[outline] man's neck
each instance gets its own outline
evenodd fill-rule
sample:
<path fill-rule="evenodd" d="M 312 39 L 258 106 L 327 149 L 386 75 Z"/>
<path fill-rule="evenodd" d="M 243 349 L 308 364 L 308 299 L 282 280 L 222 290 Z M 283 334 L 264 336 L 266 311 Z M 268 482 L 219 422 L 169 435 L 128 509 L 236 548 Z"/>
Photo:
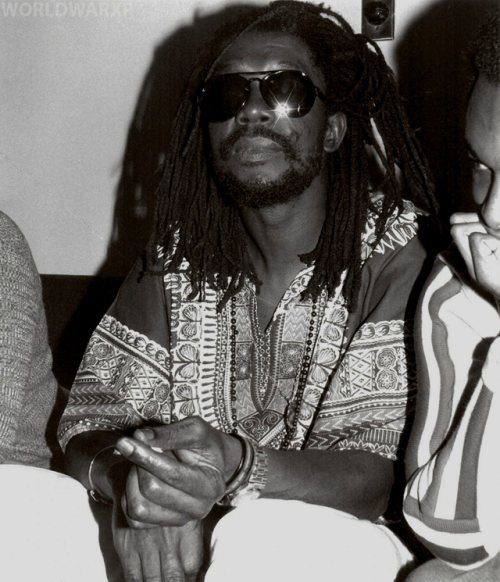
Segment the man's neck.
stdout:
<path fill-rule="evenodd" d="M 258 277 L 269 290 L 274 295 L 286 289 L 296 275 L 304 266 L 298 256 L 312 251 L 316 247 L 325 218 L 326 200 L 326 189 L 319 175 L 303 194 L 288 203 L 260 209 L 242 208 L 241 214 L 248 236 L 248 251 Z"/>

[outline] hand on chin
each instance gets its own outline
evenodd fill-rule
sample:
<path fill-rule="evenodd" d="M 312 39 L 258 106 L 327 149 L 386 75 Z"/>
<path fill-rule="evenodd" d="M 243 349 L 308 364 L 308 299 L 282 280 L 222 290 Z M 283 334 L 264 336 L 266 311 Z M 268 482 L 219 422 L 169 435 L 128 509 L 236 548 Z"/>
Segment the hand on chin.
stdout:
<path fill-rule="evenodd" d="M 452 236 L 467 266 L 469 273 L 481 286 L 498 300 L 500 300 L 500 239 L 488 233 L 484 225 L 476 213 L 455 213 L 450 220 L 452 226 L 451 231 Z"/>

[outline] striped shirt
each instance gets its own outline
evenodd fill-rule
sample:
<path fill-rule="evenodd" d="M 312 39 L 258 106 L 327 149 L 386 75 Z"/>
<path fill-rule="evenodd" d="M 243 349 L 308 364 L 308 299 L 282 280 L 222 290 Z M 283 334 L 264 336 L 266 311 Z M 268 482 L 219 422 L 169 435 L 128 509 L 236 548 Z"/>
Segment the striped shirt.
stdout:
<path fill-rule="evenodd" d="M 408 481 L 404 504 L 405 517 L 417 535 L 437 557 L 457 567 L 466 568 L 479 565 L 498 553 L 500 549 L 500 476 L 499 464 L 500 426 L 500 401 L 494 392 L 500 388 L 500 314 L 493 298 L 482 292 L 469 276 L 457 250 L 453 247 L 437 259 L 421 298 L 417 316 L 415 345 L 417 354 L 418 386 L 417 411 L 406 458 Z"/>

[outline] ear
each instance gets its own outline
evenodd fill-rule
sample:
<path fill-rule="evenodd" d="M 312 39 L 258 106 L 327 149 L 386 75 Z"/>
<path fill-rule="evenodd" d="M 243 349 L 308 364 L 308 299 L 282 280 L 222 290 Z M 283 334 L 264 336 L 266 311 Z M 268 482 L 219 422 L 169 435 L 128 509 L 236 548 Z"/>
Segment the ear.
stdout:
<path fill-rule="evenodd" d="M 347 120 L 345 114 L 341 112 L 336 112 L 336 113 L 329 115 L 327 119 L 327 126 L 324 139 L 323 146 L 325 152 L 331 153 L 337 150 L 341 145 L 347 129 Z"/>

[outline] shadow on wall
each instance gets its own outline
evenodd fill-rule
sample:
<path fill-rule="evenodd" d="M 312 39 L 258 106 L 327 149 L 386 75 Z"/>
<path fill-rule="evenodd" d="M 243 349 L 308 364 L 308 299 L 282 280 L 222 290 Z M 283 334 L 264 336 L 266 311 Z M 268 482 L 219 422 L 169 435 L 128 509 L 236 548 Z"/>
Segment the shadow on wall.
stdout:
<path fill-rule="evenodd" d="M 400 93 L 405 100 L 411 125 L 416 130 L 435 176 L 438 188 L 438 195 L 445 216 L 456 210 L 471 210 L 467 158 L 464 147 L 465 114 L 471 72 L 468 63 L 467 53 L 468 45 L 489 12 L 500 9 L 499 0 L 440 0 L 433 4 L 411 24 L 398 47 L 396 56 L 398 65 Z"/>
<path fill-rule="evenodd" d="M 143 251 L 148 241 L 152 229 L 155 203 L 155 192 L 160 180 L 164 161 L 169 141 L 170 131 L 181 94 L 198 57 L 204 51 L 214 32 L 220 25 L 234 21 L 244 12 L 255 9 L 255 4 L 239 4 L 231 5 L 216 13 L 201 17 L 195 16 L 192 25 L 182 26 L 156 48 L 152 63 L 143 83 L 128 134 L 114 209 L 113 228 L 110 250 L 98 273 L 102 276 L 124 276 Z"/>

